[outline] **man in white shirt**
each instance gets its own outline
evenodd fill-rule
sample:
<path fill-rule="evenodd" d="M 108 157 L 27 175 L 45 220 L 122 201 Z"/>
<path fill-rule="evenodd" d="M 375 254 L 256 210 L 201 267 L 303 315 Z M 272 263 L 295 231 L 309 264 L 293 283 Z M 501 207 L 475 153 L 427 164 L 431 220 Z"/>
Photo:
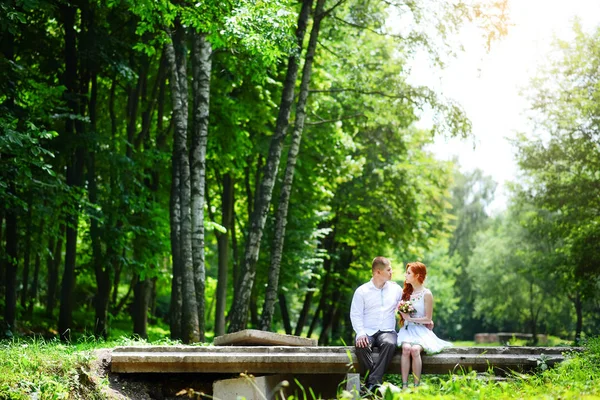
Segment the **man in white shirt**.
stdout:
<path fill-rule="evenodd" d="M 396 308 L 402 296 L 402 287 L 392 281 L 392 268 L 389 259 L 382 257 L 376 257 L 372 263 L 372 279 L 358 288 L 355 292 L 352 301 L 350 315 L 353 328 L 356 333 L 355 346 L 355 352 L 359 362 L 361 375 L 366 376 L 365 387 L 372 392 L 381 383 L 384 373 L 392 359 L 397 346 L 396 317 Z M 372 350 L 374 346 L 379 348 L 379 357 L 377 362 L 373 362 Z"/>

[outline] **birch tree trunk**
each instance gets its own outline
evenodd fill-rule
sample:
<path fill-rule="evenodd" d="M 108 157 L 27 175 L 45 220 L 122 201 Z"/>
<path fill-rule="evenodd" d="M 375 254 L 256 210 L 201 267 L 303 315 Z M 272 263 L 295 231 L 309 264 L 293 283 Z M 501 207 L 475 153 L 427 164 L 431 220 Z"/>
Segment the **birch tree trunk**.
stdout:
<path fill-rule="evenodd" d="M 182 342 L 187 343 L 198 342 L 200 338 L 199 333 L 199 325 L 192 255 L 192 241 L 191 189 L 189 156 L 187 144 L 188 100 L 185 37 L 184 28 L 176 21 L 175 31 L 171 36 L 172 42 L 167 43 L 166 54 L 171 69 L 171 88 L 173 107 L 173 117 L 175 124 L 173 150 L 173 158 L 177 161 L 179 179 L 178 192 L 180 207 L 179 243 L 182 287 L 182 305 L 181 326 Z"/>
<path fill-rule="evenodd" d="M 192 228 L 192 251 L 194 278 L 199 326 L 199 339 L 204 342 L 205 334 L 205 262 L 204 245 L 205 241 L 204 230 L 204 197 L 206 181 L 206 152 L 209 118 L 211 63 L 212 48 L 204 33 L 194 33 L 192 54 L 193 84 L 193 97 L 194 101 L 193 114 L 193 131 L 191 141 L 191 149 L 190 160 L 191 164 Z"/>
<path fill-rule="evenodd" d="M 270 330 L 278 292 L 278 286 L 281 262 L 287 221 L 287 216 L 293 181 L 295 167 L 300 146 L 306 115 L 306 104 L 308 96 L 313 61 L 316 50 L 320 26 L 323 16 L 323 11 L 325 0 L 317 0 L 309 42 L 306 53 L 302 74 L 299 97 L 296 109 L 295 124 L 290 147 L 288 153 L 287 163 L 276 216 L 275 227 L 270 265 L 268 275 L 268 285 L 266 291 L 261 320 L 260 329 L 265 331 Z"/>
<path fill-rule="evenodd" d="M 250 218 L 250 226 L 246 242 L 245 254 L 241 267 L 241 274 L 236 290 L 235 301 L 231 310 L 231 321 L 228 332 L 234 332 L 244 329 L 247 323 L 249 303 L 256 273 L 256 263 L 258 259 L 260 244 L 276 178 L 284 139 L 289 123 L 289 118 L 294 97 L 294 92 L 299 66 L 297 53 L 288 58 L 288 65 L 275 131 L 271 139 L 268 156 L 253 212 Z M 312 0 L 304 0 L 299 16 L 296 34 L 298 54 L 301 52 L 303 40 L 306 32 L 309 16 L 312 6 Z"/>

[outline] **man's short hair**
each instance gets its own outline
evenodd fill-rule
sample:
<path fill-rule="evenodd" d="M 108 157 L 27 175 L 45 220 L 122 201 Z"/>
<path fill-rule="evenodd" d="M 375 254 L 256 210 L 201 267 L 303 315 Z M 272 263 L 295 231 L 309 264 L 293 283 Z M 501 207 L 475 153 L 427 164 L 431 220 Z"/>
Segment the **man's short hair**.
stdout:
<path fill-rule="evenodd" d="M 391 265 L 391 264 L 390 260 L 385 257 L 381 256 L 380 256 L 373 258 L 372 265 L 372 272 L 376 269 L 380 269 L 381 270 Z"/>

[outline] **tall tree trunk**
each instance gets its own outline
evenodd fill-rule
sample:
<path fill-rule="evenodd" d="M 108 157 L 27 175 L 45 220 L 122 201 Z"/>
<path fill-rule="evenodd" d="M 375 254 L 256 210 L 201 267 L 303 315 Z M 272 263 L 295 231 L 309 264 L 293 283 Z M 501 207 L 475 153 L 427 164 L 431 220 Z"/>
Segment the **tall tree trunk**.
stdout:
<path fill-rule="evenodd" d="M 54 246 L 54 236 L 51 240 L 52 246 L 49 246 L 52 255 L 48 257 L 47 261 L 48 275 L 48 288 L 46 300 L 46 314 L 49 318 L 52 316 L 55 308 L 59 284 L 59 271 L 62 260 L 63 239 L 65 236 L 65 225 L 61 223 L 57 236 L 56 243 Z"/>
<path fill-rule="evenodd" d="M 41 255 L 43 247 L 42 244 L 44 239 L 44 235 L 45 219 L 42 218 L 41 220 L 39 229 L 37 231 L 35 245 L 35 252 L 34 271 L 32 285 L 29 297 L 27 312 L 28 316 L 33 316 L 33 308 L 37 300 L 38 295 L 39 283 L 39 279 L 41 260 Z"/>
<path fill-rule="evenodd" d="M 182 339 L 184 343 L 198 342 L 200 338 L 198 314 L 192 255 L 192 239 L 191 190 L 189 156 L 187 144 L 187 127 L 188 113 L 186 59 L 184 28 L 177 21 L 175 33 L 171 36 L 172 42 L 167 43 L 166 55 L 169 62 L 171 73 L 171 88 L 173 107 L 173 117 L 175 121 L 175 132 L 173 148 L 173 156 L 178 163 L 179 181 L 180 221 L 180 258 L 182 282 Z"/>
<path fill-rule="evenodd" d="M 279 304 L 282 318 L 282 320 L 286 334 L 291 335 L 292 333 L 292 329 L 289 314 L 287 303 L 287 300 L 283 292 L 278 293 Z"/>
<path fill-rule="evenodd" d="M 142 338 L 147 339 L 147 319 L 152 287 L 152 280 L 148 279 L 140 280 L 138 276 L 137 282 L 134 287 L 133 319 L 133 333 Z"/>
<path fill-rule="evenodd" d="M 156 276 L 150 279 L 150 288 L 149 311 L 149 315 L 151 318 L 151 323 L 155 323 L 156 319 L 156 308 L 157 290 L 157 286 L 156 284 L 158 279 Z"/>
<path fill-rule="evenodd" d="M 22 287 L 20 299 L 21 307 L 26 310 L 29 285 L 29 270 L 31 254 L 31 246 L 32 242 L 31 238 L 32 234 L 32 225 L 33 221 L 32 217 L 33 205 L 33 192 L 30 188 L 27 196 L 28 198 L 27 212 L 25 220 L 26 230 L 24 241 L 23 268 L 22 283 Z"/>
<path fill-rule="evenodd" d="M 146 82 L 150 62 L 146 59 L 141 62 L 138 70 L 138 79 L 135 86 L 128 86 L 127 116 L 128 120 L 127 125 L 127 134 L 126 155 L 130 160 L 133 156 L 134 144 L 136 140 L 136 135 L 138 120 L 138 114 L 140 98 L 140 94 L 144 87 Z M 132 50 L 130 57 L 130 65 L 135 65 L 134 56 L 135 58 L 135 54 Z"/>
<path fill-rule="evenodd" d="M 250 322 L 253 328 L 258 328 L 259 321 L 258 308 L 258 288 L 255 284 L 252 289 L 249 301 L 249 306 Z"/>
<path fill-rule="evenodd" d="M 6 276 L 5 263 L 4 257 L 0 257 L 0 278 L 5 278 L 0 281 L 0 297 L 3 297 L 5 294 L 5 280 Z M 4 244 L 3 240 L 5 236 L 4 233 L 4 222 L 5 210 L 3 205 L 0 209 L 0 249 Z M 3 179 L 4 178 L 3 174 L 1 175 Z M 0 312 L 4 312 L 2 309 Z M 2 156 L 0 153 L 0 157 Z"/>
<path fill-rule="evenodd" d="M 308 338 L 312 337 L 312 334 L 315 329 L 317 324 L 319 320 L 319 316 L 320 314 L 324 314 L 323 306 L 324 300 L 325 302 L 324 294 L 321 294 L 321 299 L 314 314 L 308 329 L 306 337 Z"/>
<path fill-rule="evenodd" d="M 75 284 L 75 272 L 79 208 L 76 203 L 73 211 L 67 216 L 66 229 L 66 244 L 65 265 L 61 287 L 61 297 L 58 327 L 61 340 L 69 340 L 72 323 L 72 315 L 74 302 L 73 291 Z M 72 114 L 77 116 L 81 115 L 79 101 L 80 95 L 78 88 L 76 37 L 76 9 L 68 5 L 61 5 L 61 11 L 65 33 L 65 67 L 64 80 L 66 88 L 65 98 Z M 72 119 L 67 119 L 65 126 L 65 136 L 74 144 L 75 150 L 71 153 L 66 172 L 66 180 L 69 187 L 77 188 L 82 186 L 84 154 L 84 149 L 80 143 L 80 138 L 76 136 L 76 131 L 82 132 L 81 122 L 76 122 Z"/>
<path fill-rule="evenodd" d="M 325 345 L 329 343 L 330 336 L 329 333 L 334 323 L 338 317 L 341 299 L 343 291 L 339 290 L 334 290 L 331 294 L 331 303 L 327 306 L 324 302 L 322 327 L 319 342 L 320 344 Z M 339 258 L 335 264 L 333 270 L 335 273 L 336 277 L 332 278 L 333 288 L 340 288 L 345 286 L 344 278 L 347 274 L 353 259 L 353 253 L 352 248 L 345 246 L 340 249 Z"/>
<path fill-rule="evenodd" d="M 4 319 L 7 328 L 14 332 L 16 324 L 17 288 L 18 251 L 18 241 L 17 216 L 14 204 L 13 206 L 6 209 L 6 252 L 5 283 L 6 285 Z M 13 182 L 9 182 L 9 192 L 12 196 L 16 196 L 16 190 Z"/>
<path fill-rule="evenodd" d="M 118 315 L 127 303 L 130 296 L 133 291 L 135 286 L 138 282 L 138 274 L 134 274 L 130 282 L 128 290 L 124 296 L 117 302 L 111 310 L 111 314 L 115 317 Z"/>
<path fill-rule="evenodd" d="M 170 312 L 169 311 L 171 338 L 175 340 L 182 338 L 181 324 L 182 322 L 182 277 L 180 255 L 180 200 L 178 195 L 179 191 L 179 183 L 178 162 L 174 156 L 172 159 L 172 176 L 170 202 L 170 232 L 172 263 L 172 276 L 171 289 Z"/>
<path fill-rule="evenodd" d="M 17 295 L 16 291 L 17 283 L 17 248 L 18 244 L 17 229 L 17 212 L 14 204 L 9 204 L 5 203 L 0 206 L 0 248 L 3 244 L 2 239 L 3 228 L 2 219 L 6 219 L 6 225 L 4 237 L 6 241 L 5 244 L 5 252 L 0 255 L 0 293 L 5 298 L 3 314 L 4 320 L 7 326 L 5 327 L 13 331 L 16 320 L 16 307 Z M 3 30 L 0 40 L 0 50 L 6 62 L 10 63 L 14 62 L 15 56 L 15 35 L 9 30 Z M 9 197 L 16 197 L 16 189 L 14 183 L 15 178 L 9 169 L 3 167 L 0 171 L 0 179 L 7 184 Z M 5 94 L 6 98 L 2 100 L 4 109 L 12 112 L 15 105 L 15 84 L 7 80 L 12 90 Z M 0 157 L 5 158 L 4 154 L 0 153 Z M 0 337 L 4 336 L 0 333 Z"/>
<path fill-rule="evenodd" d="M 316 327 L 317 322 L 319 317 L 319 312 L 323 312 L 325 314 L 326 305 L 328 297 L 330 283 L 332 279 L 331 274 L 331 266 L 332 262 L 330 258 L 325 260 L 324 266 L 325 272 L 325 278 L 324 278 L 320 293 L 320 298 L 317 310 L 314 315 L 309 328 L 307 335 L 307 337 L 311 337 L 312 333 Z"/>
<path fill-rule="evenodd" d="M 295 123 L 288 155 L 285 173 L 276 215 L 275 228 L 271 257 L 271 261 L 268 274 L 268 281 L 263 308 L 260 329 L 266 331 L 270 329 L 273 316 L 275 301 L 277 297 L 280 269 L 284 243 L 288 209 L 291 194 L 295 168 L 306 116 L 306 103 L 308 98 L 312 67 L 316 50 L 325 0 L 317 0 L 309 42 L 306 53 L 305 62 L 303 67 L 299 98 L 296 109 Z"/>
<path fill-rule="evenodd" d="M 92 245 L 93 263 L 97 289 L 94 300 L 95 315 L 94 334 L 97 337 L 108 338 L 108 311 L 110 300 L 111 289 L 110 268 L 111 263 L 107 263 L 102 253 L 102 239 L 97 216 L 92 209 L 90 212 L 90 234 Z M 90 151 L 88 155 L 88 197 L 91 205 L 98 205 L 98 193 L 96 175 L 95 151 Z M 96 134 L 97 75 L 95 73 L 90 80 L 92 85 L 89 108 L 92 134 Z"/>
<path fill-rule="evenodd" d="M 301 311 L 299 315 L 297 323 L 295 328 L 294 335 L 301 336 L 303 330 L 306 323 L 309 311 L 312 303 L 312 299 L 314 296 L 314 288 L 317 281 L 313 278 L 310 282 L 308 286 L 308 290 L 307 290 Z"/>
<path fill-rule="evenodd" d="M 583 304 L 581 295 L 578 291 L 574 296 L 573 302 L 575 307 L 576 315 L 576 322 L 575 341 L 576 345 L 580 345 L 581 337 L 583 322 Z"/>
<path fill-rule="evenodd" d="M 334 323 L 337 319 L 339 314 L 339 303 L 341 299 L 341 291 L 337 291 L 333 297 L 333 301 L 332 305 L 327 312 L 323 314 L 323 318 L 322 329 L 319 338 L 318 343 L 321 345 L 328 345 L 330 340 L 330 335 L 329 333 Z"/>
<path fill-rule="evenodd" d="M 192 61 L 193 77 L 193 129 L 191 141 L 191 151 L 190 156 L 191 170 L 192 252 L 195 288 L 196 294 L 200 341 L 204 341 L 205 337 L 205 261 L 204 246 L 205 242 L 204 225 L 204 197 L 206 182 L 206 152 L 209 118 L 210 84 L 212 61 L 212 48 L 204 33 L 193 33 Z"/>
<path fill-rule="evenodd" d="M 227 230 L 225 233 L 217 233 L 218 253 L 218 278 L 216 292 L 215 331 L 215 336 L 219 336 L 225 334 L 225 315 L 227 295 L 227 284 L 229 260 L 229 235 L 233 225 L 232 221 L 234 204 L 233 203 L 233 196 L 234 184 L 230 172 L 223 176 L 222 198 L 221 205 L 222 209 L 221 213 L 222 217 L 221 222 L 222 226 Z"/>
<path fill-rule="evenodd" d="M 241 275 L 233 307 L 229 332 L 234 332 L 244 329 L 247 323 L 249 303 L 255 280 L 256 268 L 264 226 L 267 216 L 280 160 L 283 142 L 289 123 L 289 118 L 294 98 L 295 85 L 299 67 L 298 58 L 295 54 L 288 58 L 288 65 L 275 131 L 271 139 L 269 153 L 256 199 L 256 203 L 250 220 L 245 252 L 243 262 L 241 266 Z M 296 34 L 297 49 L 301 50 L 312 6 L 312 0 L 304 0 L 300 12 Z"/>
<path fill-rule="evenodd" d="M 339 210 L 335 210 L 334 215 L 336 215 L 333 220 L 323 226 L 323 228 L 332 227 L 334 228 L 332 229 L 322 242 L 322 247 L 329 256 L 324 260 L 323 267 L 323 272 L 325 273 L 325 277 L 322 283 L 322 287 L 320 291 L 320 299 L 307 333 L 307 337 L 311 337 L 319 317 L 319 314 L 324 311 L 325 304 L 327 299 L 328 292 L 331 279 L 332 265 L 333 264 L 332 259 L 337 249 L 336 242 L 336 235 L 337 215 L 339 215 Z"/>

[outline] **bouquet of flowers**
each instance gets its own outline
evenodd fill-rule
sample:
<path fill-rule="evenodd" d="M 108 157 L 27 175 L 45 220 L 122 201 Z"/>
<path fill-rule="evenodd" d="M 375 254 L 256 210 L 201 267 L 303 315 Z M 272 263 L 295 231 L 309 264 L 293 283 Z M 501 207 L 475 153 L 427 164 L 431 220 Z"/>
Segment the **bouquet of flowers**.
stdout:
<path fill-rule="evenodd" d="M 409 300 L 401 300 L 397 306 L 397 310 L 398 314 L 403 313 L 410 314 L 416 311 L 411 301 Z M 403 326 L 404 324 L 404 320 L 401 315 L 400 320 L 400 325 Z"/>

